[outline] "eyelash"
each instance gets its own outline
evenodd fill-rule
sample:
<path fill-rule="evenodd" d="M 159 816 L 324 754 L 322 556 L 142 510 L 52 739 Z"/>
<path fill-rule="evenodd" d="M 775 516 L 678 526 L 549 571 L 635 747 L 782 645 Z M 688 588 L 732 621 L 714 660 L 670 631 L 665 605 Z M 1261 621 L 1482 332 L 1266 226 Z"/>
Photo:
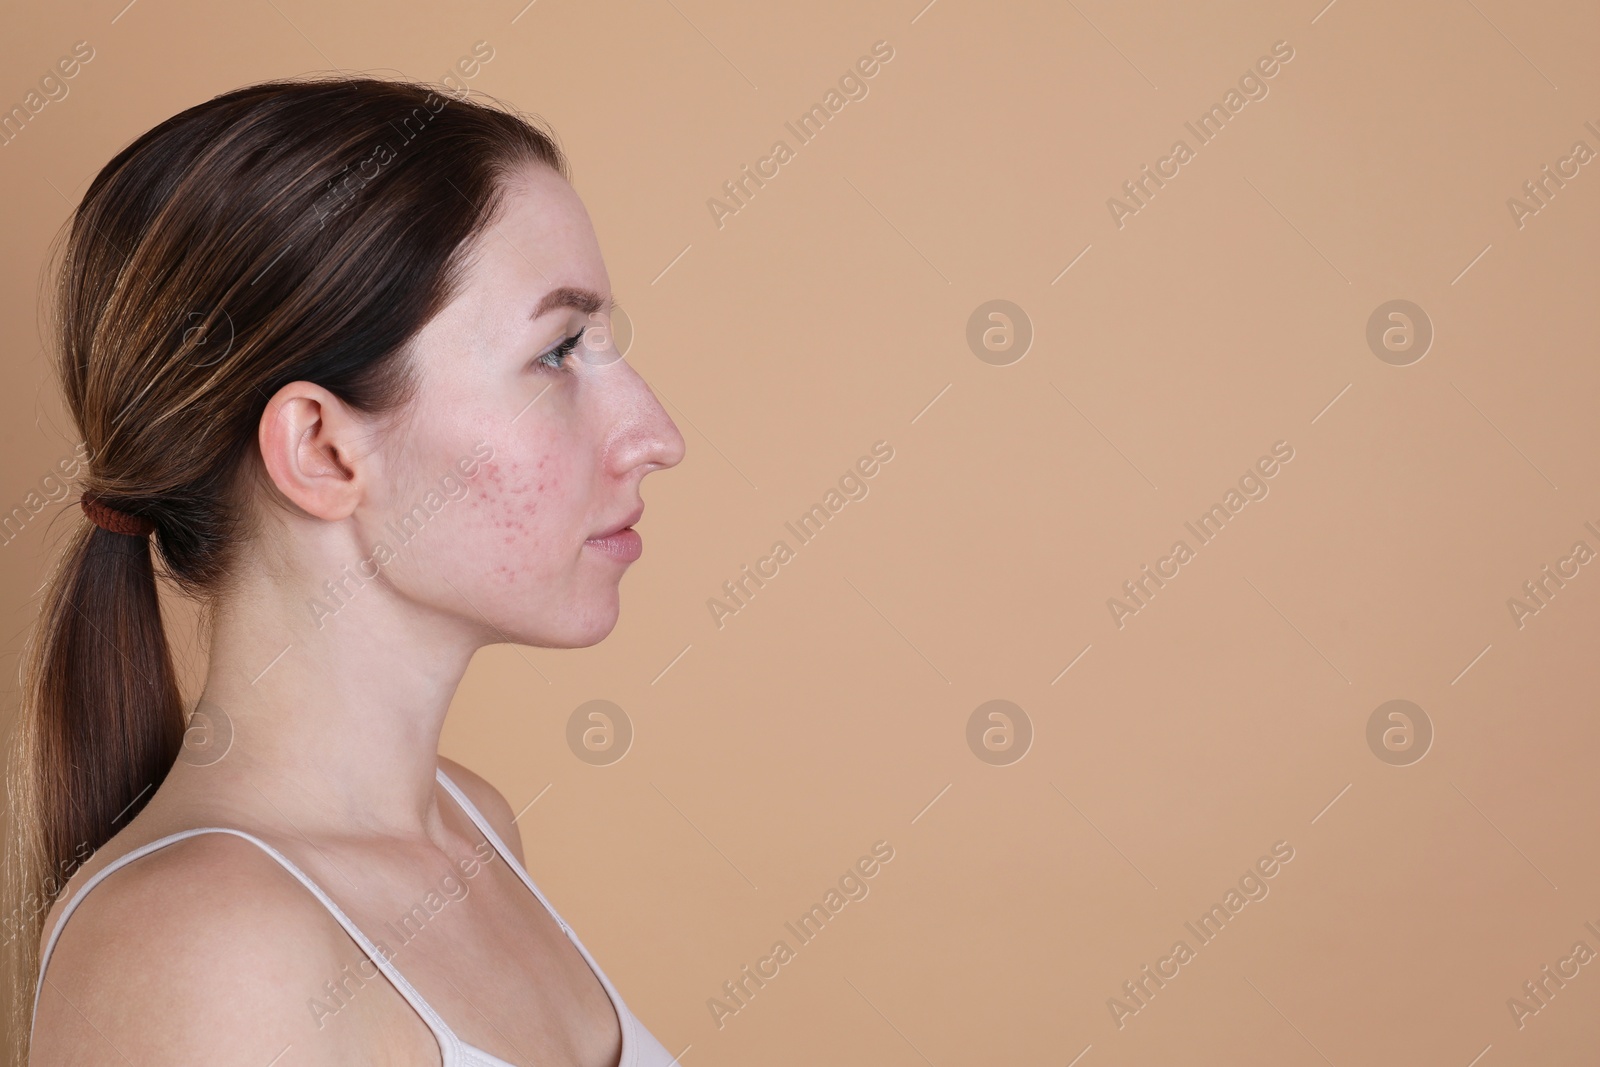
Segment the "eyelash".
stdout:
<path fill-rule="evenodd" d="M 562 369 L 564 359 L 574 351 L 581 339 L 584 331 L 580 329 L 578 333 L 564 340 L 553 349 L 537 358 L 536 362 L 554 370 Z"/>

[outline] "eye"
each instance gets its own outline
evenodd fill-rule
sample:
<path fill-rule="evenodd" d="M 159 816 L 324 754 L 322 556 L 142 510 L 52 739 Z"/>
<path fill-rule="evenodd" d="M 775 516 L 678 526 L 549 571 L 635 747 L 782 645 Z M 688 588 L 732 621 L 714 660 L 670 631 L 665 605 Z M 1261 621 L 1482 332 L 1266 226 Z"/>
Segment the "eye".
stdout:
<path fill-rule="evenodd" d="M 562 368 L 564 359 L 575 349 L 581 340 L 584 331 L 580 330 L 577 334 L 567 338 L 545 354 L 538 357 L 535 362 L 550 368 L 558 370 Z"/>

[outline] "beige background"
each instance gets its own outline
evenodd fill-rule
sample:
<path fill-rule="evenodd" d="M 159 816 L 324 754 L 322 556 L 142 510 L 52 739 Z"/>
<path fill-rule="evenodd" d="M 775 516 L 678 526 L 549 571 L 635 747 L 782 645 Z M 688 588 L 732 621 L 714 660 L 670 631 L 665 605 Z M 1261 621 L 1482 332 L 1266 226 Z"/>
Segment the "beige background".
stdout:
<path fill-rule="evenodd" d="M 1505 203 L 1600 124 L 1600 10 L 1578 0 L 1242 3 L 734 3 L 727 0 L 422 4 L 93 2 L 14 14 L 0 45 L 0 102 L 9 108 L 79 39 L 96 55 L 0 156 L 9 248 L 4 268 L 3 508 L 19 505 L 76 442 L 42 358 L 35 304 L 46 245 L 93 173 L 135 135 L 186 106 L 244 82 L 332 67 L 439 79 L 481 39 L 495 54 L 468 84 L 547 118 L 561 136 L 636 336 L 629 354 L 686 435 L 686 462 L 647 481 L 646 554 L 625 579 L 623 619 L 604 644 L 578 652 L 494 646 L 474 660 L 446 729 L 444 750 L 492 779 L 520 811 L 532 871 L 653 1031 L 690 1067 L 742 1064 L 1569 1064 L 1593 1062 L 1600 1031 L 1600 963 L 1590 963 L 1519 1030 L 1506 1001 L 1600 926 L 1595 693 L 1600 566 L 1588 565 L 1519 629 L 1506 602 L 1600 523 L 1594 322 L 1600 163 L 1589 164 L 1519 229 Z M 896 850 L 869 887 L 720 1029 L 706 1005 L 879 839 Z M 1105 605 L 1280 439 L 1295 458 L 1121 630 Z M 1121 230 L 1105 202 L 1176 139 L 1280 39 L 1295 58 Z M 1119 1030 L 1106 1003 L 1171 945 L 1279 840 L 1295 850 L 1269 887 Z M 721 630 L 705 604 L 776 540 L 880 439 L 895 458 Z M 16 655 L 52 543 L 80 516 L 63 501 L 1 548 L 8 712 L 16 706 Z M 1368 316 L 1396 297 L 1422 306 L 1436 333 L 1426 357 L 1406 367 L 1381 362 L 1365 342 Z M 572 710 L 597 697 L 622 706 L 636 734 L 620 762 L 585 765 L 564 740 Z M 1367 746 L 1368 716 L 1397 697 L 1420 704 L 1436 734 L 1424 760 L 1389 766 Z M 1035 730 L 1024 759 L 995 767 L 967 747 L 968 717 L 989 699 L 1015 701 Z M 968 316 L 994 298 L 1018 304 L 1035 333 L 1023 359 L 994 367 L 967 346 Z M 881 39 L 895 55 L 809 145 L 784 130 Z M 719 230 L 706 202 L 782 137 L 796 155 Z"/>

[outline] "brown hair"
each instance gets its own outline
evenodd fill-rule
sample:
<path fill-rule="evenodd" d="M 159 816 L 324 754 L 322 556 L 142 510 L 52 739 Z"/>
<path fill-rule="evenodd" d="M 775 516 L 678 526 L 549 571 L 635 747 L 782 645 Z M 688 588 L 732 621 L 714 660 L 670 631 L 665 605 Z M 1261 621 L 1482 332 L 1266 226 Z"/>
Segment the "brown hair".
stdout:
<path fill-rule="evenodd" d="M 4 937 L 16 946 L 11 1049 L 25 1059 L 44 916 L 74 868 L 141 810 L 179 754 L 187 721 L 161 617 L 156 565 L 178 592 L 210 607 L 223 594 L 235 552 L 255 534 L 250 503 L 261 473 L 256 431 L 267 401 L 283 384 L 315 382 L 363 413 L 399 411 L 416 393 L 408 342 L 457 293 L 468 248 L 496 217 L 508 176 L 521 165 L 541 164 L 568 178 L 567 162 L 553 135 L 525 116 L 417 82 L 329 76 L 265 82 L 225 93 L 173 116 L 137 138 L 98 172 L 73 213 L 52 296 L 53 337 L 63 391 L 90 457 L 81 490 L 154 526 L 151 537 L 126 536 L 80 520 L 43 590 L 39 616 L 26 651 L 17 761 L 10 774 L 15 826 Z"/>

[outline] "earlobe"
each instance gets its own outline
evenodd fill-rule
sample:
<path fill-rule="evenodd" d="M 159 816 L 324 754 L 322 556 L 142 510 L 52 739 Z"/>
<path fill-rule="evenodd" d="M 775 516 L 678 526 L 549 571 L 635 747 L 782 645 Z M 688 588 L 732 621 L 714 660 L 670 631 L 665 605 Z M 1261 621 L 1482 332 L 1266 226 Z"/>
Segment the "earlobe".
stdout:
<path fill-rule="evenodd" d="M 281 388 L 267 403 L 258 430 L 258 440 L 266 473 L 283 497 L 310 515 L 336 521 L 352 514 L 361 494 L 361 469 L 349 444 L 362 431 L 353 412 L 328 390 L 308 382 L 293 382 Z"/>

